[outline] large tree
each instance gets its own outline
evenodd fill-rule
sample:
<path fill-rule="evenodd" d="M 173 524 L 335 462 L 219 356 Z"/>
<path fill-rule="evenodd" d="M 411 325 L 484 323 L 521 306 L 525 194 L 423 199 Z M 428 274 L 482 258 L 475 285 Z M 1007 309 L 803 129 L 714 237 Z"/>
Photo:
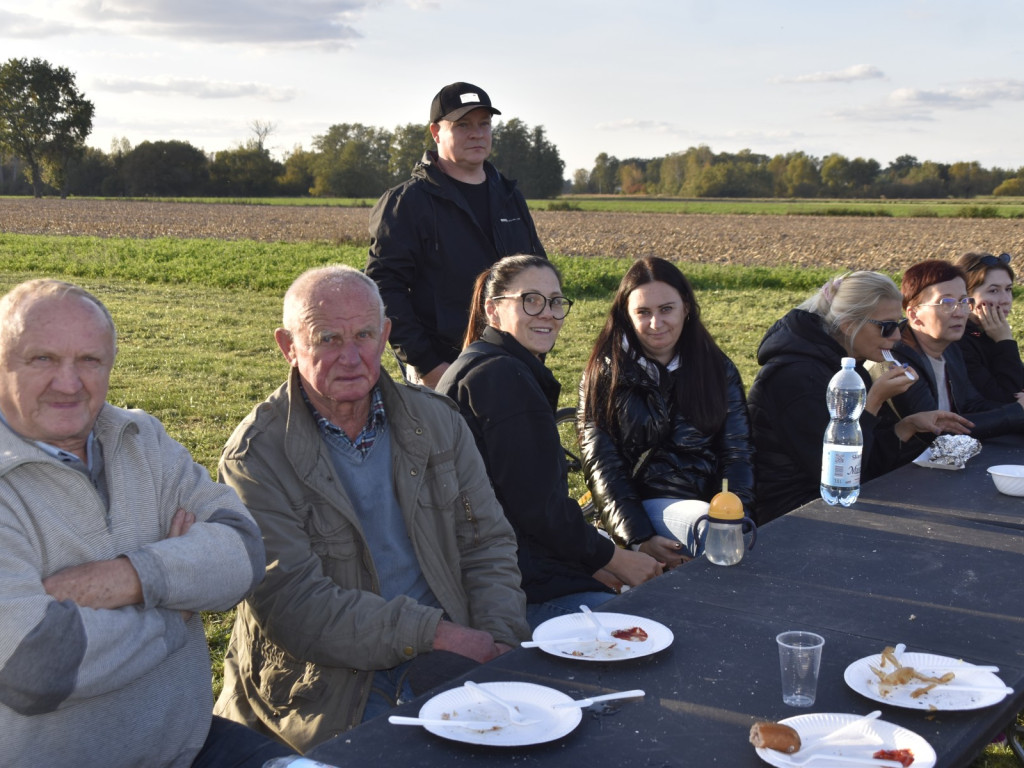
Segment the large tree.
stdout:
<path fill-rule="evenodd" d="M 76 87 L 74 74 L 65 67 L 54 67 L 46 61 L 36 58 L 29 61 L 23 58 L 9 60 L 0 67 L 0 150 L 5 150 L 18 157 L 27 165 L 35 196 L 41 197 L 44 171 L 63 192 L 68 163 L 83 149 L 85 140 L 91 131 L 94 107 Z"/>

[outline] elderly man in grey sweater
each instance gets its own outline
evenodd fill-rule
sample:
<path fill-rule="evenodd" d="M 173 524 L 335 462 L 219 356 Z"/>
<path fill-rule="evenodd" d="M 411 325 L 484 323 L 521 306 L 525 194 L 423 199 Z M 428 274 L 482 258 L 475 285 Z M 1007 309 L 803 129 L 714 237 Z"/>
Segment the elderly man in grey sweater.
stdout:
<path fill-rule="evenodd" d="M 209 655 L 199 610 L 227 610 L 254 588 L 263 577 L 265 558 L 258 528 L 234 492 L 211 478 L 154 418 L 138 410 L 122 410 L 105 402 L 116 349 L 116 333 L 109 312 L 95 297 L 78 287 L 52 279 L 20 284 L 0 300 L 0 762 L 9 766 L 260 766 L 269 758 L 291 753 L 287 749 L 235 723 L 213 718 Z"/>

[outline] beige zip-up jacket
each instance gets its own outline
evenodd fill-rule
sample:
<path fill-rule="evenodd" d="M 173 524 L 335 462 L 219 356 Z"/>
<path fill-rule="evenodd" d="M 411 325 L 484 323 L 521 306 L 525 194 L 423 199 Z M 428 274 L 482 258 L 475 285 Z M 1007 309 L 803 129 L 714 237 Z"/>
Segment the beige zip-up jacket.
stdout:
<path fill-rule="evenodd" d="M 231 437 L 220 460 L 219 478 L 237 491 L 262 529 L 268 564 L 266 580 L 239 608 L 225 663 L 225 682 L 214 712 L 274 735 L 302 752 L 360 723 L 375 670 L 390 668 L 431 649 L 436 626 L 444 614 L 456 623 L 490 632 L 497 641 L 515 646 L 529 635 L 514 534 L 492 492 L 483 463 L 468 428 L 452 402 L 427 390 L 396 384 L 382 371 L 380 383 L 391 437 L 393 487 L 424 576 L 442 608 L 423 606 L 404 596 L 386 602 L 379 594 L 377 578 L 358 518 L 334 470 L 328 450 L 302 397 L 294 369 L 290 379 L 242 422 Z"/>

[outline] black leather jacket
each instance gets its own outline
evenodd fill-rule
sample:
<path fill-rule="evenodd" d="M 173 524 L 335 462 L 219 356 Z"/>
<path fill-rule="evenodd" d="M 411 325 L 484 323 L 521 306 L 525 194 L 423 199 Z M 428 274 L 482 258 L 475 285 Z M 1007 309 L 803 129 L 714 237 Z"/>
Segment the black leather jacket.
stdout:
<path fill-rule="evenodd" d="M 644 499 L 663 498 L 708 500 L 721 489 L 722 478 L 728 478 L 730 490 L 739 496 L 747 509 L 752 505 L 754 488 L 753 455 L 746 404 L 741 377 L 734 364 L 723 355 L 728 390 L 726 419 L 715 434 L 704 434 L 679 414 L 673 404 L 673 387 L 679 385 L 676 376 L 659 366 L 661 386 L 637 363 L 624 370 L 616 404 L 619 421 L 613 430 L 604 430 L 591 421 L 582 423 L 581 446 L 585 475 L 605 530 L 620 544 L 628 546 L 643 542 L 656 534 L 642 505 Z M 583 415 L 585 404 L 581 398 L 579 414 Z"/>
<path fill-rule="evenodd" d="M 528 254 L 546 256 L 525 201 L 515 182 L 505 178 L 489 163 L 485 163 L 490 202 L 489 232 L 481 227 L 453 181 L 438 167 L 436 152 L 426 152 L 414 170 L 411 179 L 387 191 L 372 210 L 369 225 L 371 240 L 366 272 L 378 285 L 392 326 L 390 341 L 400 358 L 425 373 L 443 362 L 452 362 L 459 354 L 467 325 L 473 284 L 477 276 L 505 255 Z"/>

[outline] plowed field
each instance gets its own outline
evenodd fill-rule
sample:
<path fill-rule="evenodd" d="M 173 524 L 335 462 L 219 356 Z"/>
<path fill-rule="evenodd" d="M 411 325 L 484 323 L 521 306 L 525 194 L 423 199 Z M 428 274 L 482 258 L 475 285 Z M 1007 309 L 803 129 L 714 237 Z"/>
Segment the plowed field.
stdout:
<path fill-rule="evenodd" d="M 874 218 L 802 216 L 648 214 L 538 211 L 533 215 L 547 251 L 572 256 L 624 256 L 655 255 L 692 262 L 772 266 L 787 264 L 841 269 L 866 268 L 896 272 L 925 257 L 950 259 L 967 250 L 1024 253 L 1024 221 L 1018 219 Z M 0 199 L 0 232 L 138 238 L 167 237 L 289 241 L 368 242 L 368 208 L 68 200 Z"/>

